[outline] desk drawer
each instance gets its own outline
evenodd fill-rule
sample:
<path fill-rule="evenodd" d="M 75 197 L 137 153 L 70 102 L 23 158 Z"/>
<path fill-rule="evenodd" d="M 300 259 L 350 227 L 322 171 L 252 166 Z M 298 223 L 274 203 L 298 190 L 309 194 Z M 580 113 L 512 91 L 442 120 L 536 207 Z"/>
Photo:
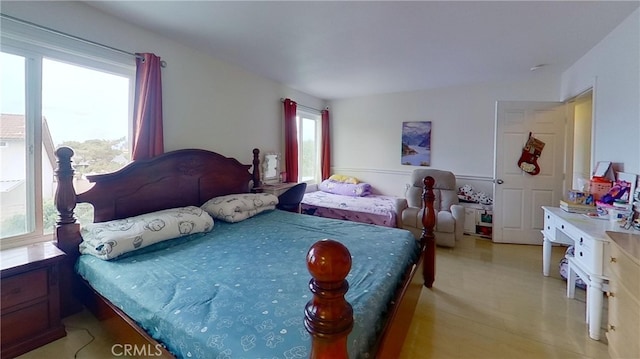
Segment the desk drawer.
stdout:
<path fill-rule="evenodd" d="M 616 277 L 616 281 L 619 281 L 619 284 L 627 288 L 630 293 L 640 293 L 640 267 L 634 264 L 630 258 L 623 254 L 617 246 L 618 245 L 611 244 L 609 250 L 610 254 L 606 258 L 606 264 L 611 275 Z"/>
<path fill-rule="evenodd" d="M 574 256 L 580 264 L 582 268 L 589 268 L 591 273 L 595 275 L 603 275 L 603 264 L 604 242 L 592 239 L 590 237 L 578 234 L 575 238 Z"/>
<path fill-rule="evenodd" d="M 545 217 L 545 221 L 547 220 L 546 216 L 549 216 L 550 225 L 545 224 L 545 229 L 550 235 L 549 239 L 553 242 L 565 244 L 570 245 L 574 245 L 574 239 L 578 236 L 580 232 L 572 226 L 560 218 L 556 217 L 547 214 Z"/>
<path fill-rule="evenodd" d="M 43 301 L 23 309 L 6 314 L 1 316 L 2 344 L 3 347 L 11 344 L 39 334 L 48 328 L 50 324 L 48 301 Z"/>
<path fill-rule="evenodd" d="M 640 321 L 637 320 L 640 318 L 640 305 L 624 287 L 618 284 L 619 278 L 613 277 L 610 282 L 610 291 L 608 300 L 609 304 L 609 324 L 607 327 L 607 337 L 609 340 L 609 345 L 615 348 L 618 355 L 622 358 L 640 358 Z"/>
<path fill-rule="evenodd" d="M 543 235 L 552 242 L 555 241 L 555 235 L 556 231 L 554 218 L 555 218 L 553 215 L 546 211 L 545 210 L 544 218 L 544 222 Z"/>
<path fill-rule="evenodd" d="M 13 276 L 2 279 L 1 284 L 1 309 L 4 310 L 18 304 L 26 302 L 37 298 L 46 296 L 48 294 L 47 275 L 47 268 L 36 270 Z"/>
<path fill-rule="evenodd" d="M 575 241 L 577 246 L 578 237 L 579 238 L 581 234 L 579 230 L 571 225 L 564 221 L 559 220 L 556 224 L 556 226 L 560 231 L 564 232 L 567 236 Z"/>

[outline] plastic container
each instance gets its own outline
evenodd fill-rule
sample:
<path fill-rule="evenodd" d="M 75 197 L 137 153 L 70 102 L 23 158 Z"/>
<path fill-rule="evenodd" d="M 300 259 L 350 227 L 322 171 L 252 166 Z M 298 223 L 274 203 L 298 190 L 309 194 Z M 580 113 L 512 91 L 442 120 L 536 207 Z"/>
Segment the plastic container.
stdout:
<path fill-rule="evenodd" d="M 609 212 L 609 220 L 617 223 L 624 224 L 627 220 L 632 214 L 632 205 L 628 203 L 614 202 L 613 206 Z"/>

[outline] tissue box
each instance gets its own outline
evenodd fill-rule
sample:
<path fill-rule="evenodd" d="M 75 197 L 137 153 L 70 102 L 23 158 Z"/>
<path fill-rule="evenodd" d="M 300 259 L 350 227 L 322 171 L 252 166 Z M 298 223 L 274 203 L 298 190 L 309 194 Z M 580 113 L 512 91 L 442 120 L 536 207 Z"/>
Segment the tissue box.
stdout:
<path fill-rule="evenodd" d="M 612 187 L 612 183 L 610 182 L 604 182 L 591 180 L 590 182 L 589 189 L 589 193 L 593 195 L 594 200 L 597 201 L 603 196 L 607 194 L 608 192 Z"/>
<path fill-rule="evenodd" d="M 567 196 L 567 202 L 575 204 L 585 204 L 586 198 L 587 198 L 588 194 L 582 191 L 576 190 L 569 190 Z"/>

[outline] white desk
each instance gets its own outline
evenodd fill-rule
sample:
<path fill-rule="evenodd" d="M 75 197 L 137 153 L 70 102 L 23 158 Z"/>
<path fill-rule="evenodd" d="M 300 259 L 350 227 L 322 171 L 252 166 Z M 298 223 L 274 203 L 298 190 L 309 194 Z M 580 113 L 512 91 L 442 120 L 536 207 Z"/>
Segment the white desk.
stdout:
<path fill-rule="evenodd" d="M 603 300 L 603 285 L 609 280 L 605 273 L 605 257 L 608 253 L 608 237 L 605 231 L 632 233 L 632 230 L 624 230 L 618 225 L 607 220 L 588 218 L 581 214 L 569 213 L 557 207 L 542 207 L 544 211 L 543 246 L 543 275 L 548 276 L 549 272 L 552 243 L 557 243 L 573 245 L 575 249 L 574 256 L 569 258 L 569 275 L 567 289 L 567 295 L 572 299 L 574 292 L 575 276 L 576 272 L 587 285 L 587 311 L 586 316 L 589 327 L 589 337 L 598 341 L 600 334 L 600 330 Z"/>

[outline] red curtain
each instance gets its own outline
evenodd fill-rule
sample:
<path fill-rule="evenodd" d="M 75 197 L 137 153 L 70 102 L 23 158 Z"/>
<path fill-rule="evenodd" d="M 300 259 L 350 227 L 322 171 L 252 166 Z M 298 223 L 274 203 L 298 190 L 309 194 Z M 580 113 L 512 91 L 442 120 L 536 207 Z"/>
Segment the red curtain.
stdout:
<path fill-rule="evenodd" d="M 330 170 L 331 164 L 330 141 L 330 135 L 329 112 L 327 108 L 320 113 L 322 117 L 321 122 L 322 137 L 321 168 L 321 174 L 322 180 L 328 179 L 331 175 Z"/>
<path fill-rule="evenodd" d="M 158 155 L 164 153 L 163 134 L 161 68 L 160 57 L 150 53 L 137 54 L 136 63 L 136 76 L 134 106 L 133 133 L 133 143 L 132 160 L 136 160 L 150 158 Z"/>
<path fill-rule="evenodd" d="M 287 98 L 284 101 L 284 113 L 285 147 L 285 161 L 286 175 L 285 182 L 298 182 L 298 157 L 297 126 L 296 121 L 297 103 Z"/>

